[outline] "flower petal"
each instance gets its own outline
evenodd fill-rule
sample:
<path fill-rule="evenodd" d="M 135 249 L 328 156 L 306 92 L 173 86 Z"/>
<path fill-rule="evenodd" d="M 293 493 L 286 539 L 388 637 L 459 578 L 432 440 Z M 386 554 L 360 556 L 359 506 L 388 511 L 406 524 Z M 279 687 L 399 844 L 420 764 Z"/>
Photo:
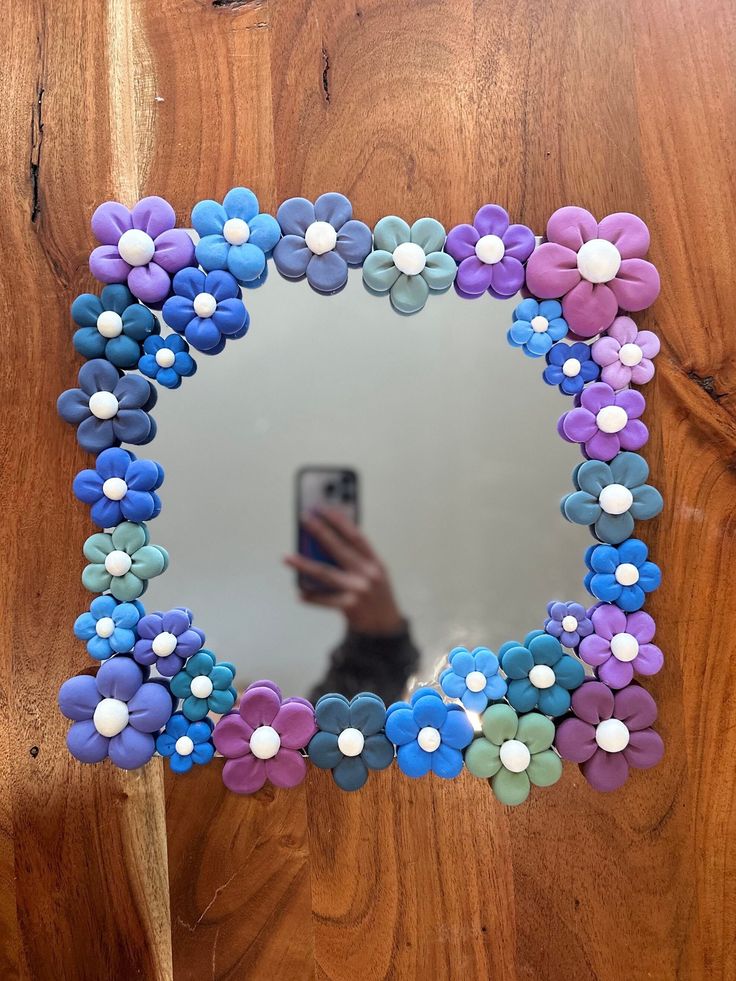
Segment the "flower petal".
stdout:
<path fill-rule="evenodd" d="M 417 312 L 423 308 L 429 294 L 429 288 L 427 282 L 421 275 L 415 276 L 408 276 L 404 274 L 400 274 L 397 280 L 391 288 L 390 293 L 392 304 L 396 310 L 402 313 L 409 314 Z"/>
<path fill-rule="evenodd" d="M 406 775 L 414 778 L 418 778 L 428 773 L 431 767 L 431 754 L 420 748 L 416 740 L 403 745 L 399 745 L 397 753 L 397 761 L 400 768 Z"/>
<path fill-rule="evenodd" d="M 372 233 L 365 223 L 355 220 L 351 220 L 344 223 L 338 233 L 335 251 L 347 262 L 352 265 L 359 265 L 372 250 Z"/>
<path fill-rule="evenodd" d="M 223 201 L 223 206 L 228 218 L 239 218 L 248 223 L 257 215 L 259 209 L 259 205 L 257 197 L 250 189 L 243 187 L 237 187 L 231 189 L 226 195 Z"/>
<path fill-rule="evenodd" d="M 623 259 L 640 258 L 644 256 L 649 249 L 650 241 L 649 229 L 642 219 L 635 215 L 628 213 L 614 213 L 603 219 L 598 226 L 597 237 L 608 240 L 617 248 Z"/>
<path fill-rule="evenodd" d="M 410 236 L 410 241 L 420 246 L 428 257 L 433 252 L 439 252 L 443 249 L 446 238 L 445 230 L 441 223 L 433 218 L 425 217 L 419 219 L 411 225 Z"/>
<path fill-rule="evenodd" d="M 230 790 L 236 793 L 247 794 L 256 792 L 262 788 L 266 780 L 266 768 L 265 761 L 258 759 L 250 753 L 236 759 L 228 759 L 223 767 L 222 777 L 224 785 Z"/>
<path fill-rule="evenodd" d="M 314 205 L 315 220 L 330 223 L 337 232 L 352 218 L 353 212 L 352 206 L 348 198 L 338 192 L 327 192 L 317 198 Z"/>
<path fill-rule="evenodd" d="M 338 738 L 336 734 L 330 731 L 320 730 L 311 739 L 308 746 L 308 754 L 312 763 L 322 769 L 331 769 L 337 766 L 344 758 L 343 754 L 338 747 Z"/>
<path fill-rule="evenodd" d="M 526 745 L 532 755 L 545 751 L 552 745 L 555 737 L 555 726 L 551 720 L 538 713 L 529 713 L 519 719 L 516 738 Z"/>
<path fill-rule="evenodd" d="M 365 783 L 368 777 L 368 767 L 360 755 L 356 757 L 342 757 L 334 769 L 333 774 L 333 778 L 338 786 L 343 790 L 348 792 L 360 789 Z"/>
<path fill-rule="evenodd" d="M 436 251 L 427 255 L 425 267 L 421 274 L 431 289 L 440 291 L 449 288 L 455 278 L 457 271 L 457 267 L 451 256 L 444 252 Z"/>
<path fill-rule="evenodd" d="M 660 290 L 660 277 L 655 267 L 646 260 L 635 258 L 623 260 L 616 276 L 608 285 L 616 299 L 618 306 L 627 311 L 640 311 L 652 304 L 659 294 Z"/>
<path fill-rule="evenodd" d="M 86 675 L 79 675 L 64 682 L 59 690 L 58 699 L 59 708 L 65 717 L 75 721 L 79 721 L 91 719 L 101 698 L 94 676 Z"/>
<path fill-rule="evenodd" d="M 556 298 L 567 294 L 582 281 L 577 265 L 577 257 L 574 251 L 554 242 L 547 242 L 536 248 L 529 258 L 526 268 L 526 282 L 529 289 L 537 296 L 544 298 Z"/>
<path fill-rule="evenodd" d="M 592 337 L 609 326 L 618 312 L 618 300 L 613 291 L 613 282 L 594 284 L 581 279 L 564 297 L 562 302 L 563 314 L 571 330 L 579 336 L 585 338 Z"/>
<path fill-rule="evenodd" d="M 491 706 L 484 712 L 481 718 L 481 727 L 486 738 L 495 745 L 500 746 L 504 741 L 515 738 L 518 727 L 518 716 L 510 705 L 501 704 Z"/>
<path fill-rule="evenodd" d="M 592 214 L 585 209 L 574 206 L 566 206 L 556 210 L 547 222 L 547 238 L 552 242 L 558 243 L 577 253 L 584 243 L 599 236 L 598 224 Z"/>
<path fill-rule="evenodd" d="M 98 691 L 104 698 L 114 698 L 127 702 L 131 699 L 141 686 L 147 673 L 130 658 L 126 657 L 115 657 L 103 663 L 98 671 L 96 678 Z"/>
<path fill-rule="evenodd" d="M 392 252 L 401 244 L 411 241 L 411 230 L 408 224 L 402 219 L 396 216 L 386 216 L 378 221 L 374 228 L 373 234 L 374 238 L 374 250 Z"/>
<path fill-rule="evenodd" d="M 501 769 L 500 751 L 499 746 L 482 737 L 474 740 L 468 748 L 465 754 L 465 765 L 472 774 L 481 778 L 491 778 Z"/>
<path fill-rule="evenodd" d="M 317 730 L 313 708 L 297 701 L 285 701 L 282 705 L 272 722 L 273 728 L 280 734 L 282 747 L 292 750 L 297 750 L 305 747 Z"/>
<path fill-rule="evenodd" d="M 629 769 L 623 753 L 609 753 L 598 748 L 591 758 L 581 764 L 581 773 L 594 789 L 603 792 L 613 791 L 621 787 L 627 781 Z"/>
<path fill-rule="evenodd" d="M 531 783 L 536 786 L 543 787 L 551 786 L 559 780 L 562 774 L 562 763 L 560 758 L 551 748 L 533 755 L 526 772 Z"/>
<path fill-rule="evenodd" d="M 481 236 L 494 235 L 503 239 L 509 228 L 509 216 L 505 209 L 499 205 L 495 204 L 486 204 L 476 212 L 473 223 L 478 232 Z"/>
<path fill-rule="evenodd" d="M 281 274 L 289 278 L 298 278 L 306 274 L 308 264 L 313 257 L 311 250 L 307 247 L 303 237 L 286 233 L 275 247 L 273 255 L 274 263 Z"/>
<path fill-rule="evenodd" d="M 386 292 L 390 290 L 399 278 L 400 273 L 393 260 L 391 252 L 380 250 L 370 252 L 363 265 L 362 275 L 364 283 L 372 290 L 379 292 Z"/>
<path fill-rule="evenodd" d="M 300 237 L 303 241 L 307 228 L 316 220 L 314 205 L 304 197 L 294 197 L 282 203 L 277 212 L 276 218 L 284 236 L 294 235 Z"/>
<path fill-rule="evenodd" d="M 241 718 L 254 728 L 266 725 L 272 725 L 281 707 L 281 699 L 280 694 L 271 688 L 254 683 L 242 695 L 239 707 L 239 711 Z"/>
<path fill-rule="evenodd" d="M 67 747 L 72 756 L 84 763 L 99 763 L 107 757 L 110 740 L 98 733 L 91 719 L 77 722 L 70 727 L 66 739 Z"/>
<path fill-rule="evenodd" d="M 274 757 L 265 761 L 266 776 L 275 787 L 290 788 L 296 786 L 304 780 L 307 770 L 306 760 L 297 750 L 282 747 Z"/>
<path fill-rule="evenodd" d="M 630 740 L 628 746 L 624 749 L 623 754 L 628 764 L 633 767 L 642 769 L 651 767 L 659 763 L 664 754 L 664 744 L 659 734 L 651 728 L 630 733 Z"/>
<path fill-rule="evenodd" d="M 213 733 L 213 741 L 217 751 L 227 758 L 240 758 L 250 753 L 250 738 L 254 728 L 245 722 L 238 713 L 234 712 L 224 716 L 216 723 Z"/>
<path fill-rule="evenodd" d="M 319 255 L 313 254 L 307 264 L 306 277 L 311 287 L 319 292 L 328 293 L 335 292 L 343 287 L 347 281 L 348 275 L 348 267 L 346 261 L 333 249 L 332 251 Z"/>
<path fill-rule="evenodd" d="M 513 806 L 523 803 L 529 795 L 531 785 L 529 777 L 525 771 L 515 773 L 503 768 L 491 779 L 491 787 L 494 794 L 501 803 L 509 806 Z"/>

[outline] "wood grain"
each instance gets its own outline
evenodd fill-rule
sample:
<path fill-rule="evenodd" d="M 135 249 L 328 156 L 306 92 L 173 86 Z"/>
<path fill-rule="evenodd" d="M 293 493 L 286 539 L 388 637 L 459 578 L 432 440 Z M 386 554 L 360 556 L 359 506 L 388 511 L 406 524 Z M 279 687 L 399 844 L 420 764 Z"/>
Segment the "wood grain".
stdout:
<path fill-rule="evenodd" d="M 0 185 L 5 214 L 0 249 L 5 316 L 2 322 L 2 614 L 0 866 L 0 976 L 38 978 L 315 978 L 345 981 L 386 978 L 603 979 L 725 979 L 736 977 L 735 667 L 732 655 L 736 409 L 735 159 L 731 147 L 736 108 L 736 11 L 727 0 L 624 0 L 620 3 L 525 0 L 214 0 L 109 0 L 104 4 L 59 0 L 6 5 L 6 53 L 0 61 L 0 110 L 6 127 Z M 53 412 L 54 397 L 75 378 L 67 303 L 88 285 L 89 214 L 105 197 L 161 193 L 185 219 L 194 200 L 220 196 L 236 182 L 250 185 L 269 209 L 290 194 L 342 190 L 367 222 L 394 211 L 410 220 L 428 213 L 451 225 L 492 199 L 540 231 L 554 208 L 575 201 L 596 213 L 630 209 L 646 217 L 663 294 L 642 320 L 663 338 L 656 380 L 647 390 L 651 474 L 668 507 L 645 535 L 666 579 L 651 603 L 667 667 L 649 686 L 658 700 L 667 760 L 613 796 L 593 794 L 575 770 L 521 809 L 502 809 L 478 780 L 408 781 L 395 771 L 374 775 L 360 795 L 345 795 L 315 769 L 301 790 L 242 799 L 223 792 L 217 764 L 184 780 L 163 779 L 160 763 L 137 775 L 73 765 L 62 750 L 65 727 L 54 706 L 60 680 L 89 665 L 68 627 L 86 601 L 77 579 L 87 517 L 71 503 L 69 484 L 83 458 Z"/>

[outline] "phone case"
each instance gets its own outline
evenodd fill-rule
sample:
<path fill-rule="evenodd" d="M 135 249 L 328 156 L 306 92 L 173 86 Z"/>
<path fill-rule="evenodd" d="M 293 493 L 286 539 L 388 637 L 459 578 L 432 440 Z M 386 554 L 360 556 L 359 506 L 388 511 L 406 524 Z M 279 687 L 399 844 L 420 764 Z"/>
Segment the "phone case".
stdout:
<path fill-rule="evenodd" d="M 337 562 L 301 524 L 301 516 L 316 509 L 329 507 L 339 510 L 355 524 L 359 524 L 359 485 L 358 474 L 354 469 L 346 467 L 306 466 L 299 469 L 296 476 L 296 507 L 297 551 L 307 558 L 338 568 Z M 300 589 L 311 591 L 330 591 L 330 587 L 300 573 L 297 578 Z"/>

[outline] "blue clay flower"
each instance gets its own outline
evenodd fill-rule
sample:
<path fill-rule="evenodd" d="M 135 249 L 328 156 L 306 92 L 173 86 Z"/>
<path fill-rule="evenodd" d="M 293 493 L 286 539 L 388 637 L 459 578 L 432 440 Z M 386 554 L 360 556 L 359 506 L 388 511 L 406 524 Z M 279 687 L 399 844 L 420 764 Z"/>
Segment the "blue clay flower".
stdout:
<path fill-rule="evenodd" d="M 389 766 L 394 758 L 394 748 L 384 731 L 386 709 L 381 697 L 370 693 L 360 693 L 350 701 L 341 694 L 325 694 L 315 704 L 315 715 L 318 731 L 309 742 L 307 751 L 311 762 L 319 768 L 331 770 L 334 780 L 341 789 L 348 791 L 359 790 L 365 783 L 371 770 L 382 770 Z"/>
<path fill-rule="evenodd" d="M 213 200 L 203 200 L 195 205 L 192 212 L 192 224 L 201 238 L 195 249 L 196 259 L 205 271 L 226 270 L 242 284 L 255 284 L 265 272 L 267 258 L 276 245 L 281 235 L 279 224 L 273 216 L 259 212 L 259 203 L 254 193 L 246 188 L 238 187 L 230 190 L 221 204 Z"/>
<path fill-rule="evenodd" d="M 559 640 L 540 629 L 529 633 L 521 644 L 515 641 L 505 643 L 498 652 L 501 667 L 508 679 L 507 700 L 517 712 L 525 713 L 537 708 L 546 715 L 554 717 L 563 715 L 570 708 L 571 698 L 570 693 L 584 683 L 585 673 L 582 664 L 570 655 L 564 653 Z"/>
<path fill-rule="evenodd" d="M 506 681 L 499 675 L 499 661 L 496 655 L 486 647 L 478 647 L 471 652 L 463 647 L 457 647 L 451 651 L 448 657 L 449 667 L 442 671 L 439 680 L 440 686 L 448 697 L 459 699 L 467 710 L 480 713 L 484 711 L 489 701 L 498 700 L 505 695 L 507 687 Z"/>
<path fill-rule="evenodd" d="M 158 336 L 148 338 L 143 345 L 144 353 L 138 363 L 139 370 L 148 377 L 154 379 L 161 385 L 170 389 L 177 389 L 181 384 L 182 378 L 192 376 L 196 371 L 197 365 L 189 353 L 189 345 L 178 333 L 162 338 Z"/>
<path fill-rule="evenodd" d="M 575 602 L 569 602 L 551 601 L 547 606 L 547 618 L 544 624 L 544 631 L 559 640 L 565 647 L 576 650 L 583 638 L 593 633 L 594 627 L 585 607 Z"/>
<path fill-rule="evenodd" d="M 386 735 L 397 747 L 397 761 L 401 770 L 410 777 L 417 778 L 431 771 L 443 778 L 457 777 L 463 768 L 463 751 L 472 741 L 474 733 L 472 725 L 463 708 L 456 704 L 446 704 L 436 689 L 420 688 L 413 693 L 410 703 L 396 702 L 388 708 L 386 722 Z"/>
<path fill-rule="evenodd" d="M 87 359 L 104 358 L 120 369 L 130 369 L 135 367 L 141 354 L 141 346 L 147 337 L 158 334 L 160 330 L 159 322 L 150 310 L 138 302 L 124 283 L 105 286 L 100 296 L 87 293 L 79 295 L 72 303 L 71 314 L 78 328 L 73 337 L 73 345 L 76 351 Z"/>
<path fill-rule="evenodd" d="M 188 660 L 183 669 L 172 678 L 170 684 L 171 693 L 177 698 L 183 699 L 181 710 L 186 718 L 192 721 L 198 721 L 204 718 L 208 713 L 225 714 L 233 708 L 237 695 L 233 682 L 236 671 L 235 666 L 226 662 L 217 663 L 215 655 L 204 648 Z"/>
<path fill-rule="evenodd" d="M 578 489 L 564 498 L 561 503 L 563 515 L 571 522 L 590 526 L 593 533 L 598 540 L 610 544 L 619 544 L 632 535 L 635 521 L 649 519 L 660 513 L 663 507 L 663 500 L 658 490 L 646 483 L 649 473 L 648 465 L 640 455 L 630 452 L 620 452 L 609 464 L 596 460 L 589 460 L 579 465 L 573 473 L 573 482 Z"/>
<path fill-rule="evenodd" d="M 177 273 L 173 281 L 174 294 L 164 303 L 162 314 L 166 323 L 179 334 L 183 334 L 191 346 L 202 353 L 213 355 L 223 351 L 226 339 L 234 339 L 244 336 L 249 326 L 249 316 L 241 296 L 239 284 L 229 272 L 217 270 L 206 274 L 198 269 L 186 268 Z"/>
<path fill-rule="evenodd" d="M 559 341 L 568 334 L 568 326 L 562 315 L 562 307 L 557 300 L 539 300 L 529 297 L 518 304 L 513 313 L 513 323 L 507 334 L 508 343 L 514 347 L 520 347 L 527 356 L 535 358 L 545 355 L 550 351 L 554 342 Z"/>
<path fill-rule="evenodd" d="M 553 345 L 546 354 L 547 366 L 543 373 L 543 380 L 550 386 L 556 385 L 563 394 L 570 395 L 576 395 L 581 392 L 585 384 L 597 380 L 600 372 L 600 367 L 592 360 L 591 349 L 588 345 L 578 342 L 571 344 L 561 342 Z"/>
<path fill-rule="evenodd" d="M 93 521 L 102 528 L 110 528 L 124 521 L 139 522 L 147 521 L 157 516 L 161 509 L 161 501 L 156 491 L 163 484 L 164 474 L 163 468 L 157 462 L 145 459 L 137 459 L 131 452 L 118 447 L 112 447 L 100 453 L 96 459 L 94 469 L 86 469 L 79 472 L 73 481 L 73 491 L 77 498 L 84 503 L 91 505 L 90 514 Z"/>
<path fill-rule="evenodd" d="M 115 654 L 124 654 L 132 650 L 137 637 L 137 624 L 146 611 L 140 602 L 118 602 L 112 595 L 103 595 L 95 598 L 91 603 L 88 611 L 77 617 L 73 628 L 75 636 L 85 641 L 88 653 L 97 660 L 105 660 Z"/>
<path fill-rule="evenodd" d="M 661 582 L 661 570 L 656 564 L 648 560 L 648 548 L 641 540 L 630 538 L 617 547 L 605 544 L 591 546 L 585 553 L 585 562 L 589 570 L 584 579 L 584 585 L 593 596 L 602 601 L 614 603 L 627 613 L 642 609 L 647 594 L 657 589 Z"/>
<path fill-rule="evenodd" d="M 204 718 L 199 721 L 191 722 L 180 711 L 172 715 L 165 727 L 156 739 L 156 749 L 160 755 L 169 759 L 171 770 L 176 773 L 185 773 L 192 769 L 193 765 L 203 765 L 209 763 L 214 756 L 214 746 L 212 740 L 212 733 L 214 726 L 210 719 Z"/>

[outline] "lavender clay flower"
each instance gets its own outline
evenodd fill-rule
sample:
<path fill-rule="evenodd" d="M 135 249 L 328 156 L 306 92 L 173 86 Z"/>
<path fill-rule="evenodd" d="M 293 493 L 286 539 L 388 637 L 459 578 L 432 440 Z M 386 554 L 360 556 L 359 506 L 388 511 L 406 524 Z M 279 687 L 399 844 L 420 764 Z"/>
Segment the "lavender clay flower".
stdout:
<path fill-rule="evenodd" d="M 609 385 L 603 382 L 595 382 L 581 393 L 579 406 L 563 414 L 558 423 L 558 431 L 567 442 L 579 442 L 586 458 L 609 462 L 622 450 L 639 450 L 648 440 L 648 429 L 640 418 L 645 408 L 645 399 L 638 391 L 628 390 L 617 392 Z"/>
<path fill-rule="evenodd" d="M 135 644 L 133 656 L 138 663 L 147 666 L 155 665 L 160 674 L 167 677 L 173 677 L 182 669 L 186 660 L 196 654 L 204 646 L 205 634 L 200 630 L 192 626 L 193 616 L 191 611 L 182 607 L 163 612 L 156 612 L 142 616 L 137 628 L 139 638 Z"/>
<path fill-rule="evenodd" d="M 570 602 L 551 601 L 547 607 L 548 616 L 544 624 L 544 631 L 559 640 L 561 644 L 570 649 L 576 650 L 582 639 L 592 633 L 593 625 L 584 606 L 578 603 Z"/>
<path fill-rule="evenodd" d="M 635 673 L 644 676 L 654 675 L 663 667 L 664 657 L 661 649 L 652 643 L 655 633 L 655 623 L 652 617 L 642 610 L 628 614 L 614 604 L 601 604 L 591 613 L 593 632 L 584 638 L 577 653 L 584 662 L 594 667 L 598 678 L 613 689 L 620 689 L 631 683 Z"/>
<path fill-rule="evenodd" d="M 534 250 L 535 242 L 534 234 L 528 227 L 518 224 L 510 224 L 508 214 L 500 205 L 486 204 L 478 210 L 472 224 L 459 224 L 448 233 L 445 249 L 459 264 L 455 284 L 458 292 L 467 297 L 474 298 L 486 292 L 497 298 L 507 298 L 515 295 L 524 283 L 524 264 Z"/>
<path fill-rule="evenodd" d="M 632 384 L 645 384 L 651 380 L 655 371 L 653 361 L 660 349 L 659 339 L 654 333 L 645 330 L 640 331 L 634 321 L 626 316 L 619 316 L 613 322 L 604 335 L 593 344 L 591 351 L 593 360 L 601 367 L 601 380 L 616 390 L 621 390 Z"/>

